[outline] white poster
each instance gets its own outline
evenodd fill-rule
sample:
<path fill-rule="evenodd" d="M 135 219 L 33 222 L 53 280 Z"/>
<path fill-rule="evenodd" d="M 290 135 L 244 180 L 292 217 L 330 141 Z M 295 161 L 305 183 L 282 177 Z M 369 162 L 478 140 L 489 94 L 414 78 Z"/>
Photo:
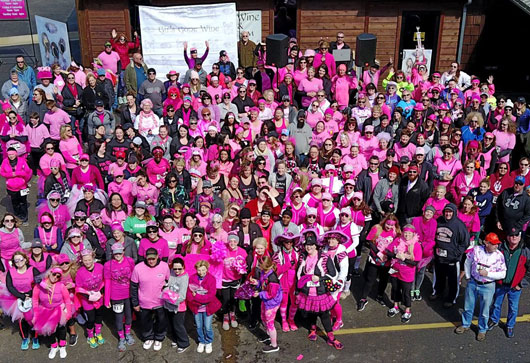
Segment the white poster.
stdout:
<path fill-rule="evenodd" d="M 255 43 L 261 42 L 262 38 L 262 21 L 261 17 L 262 13 L 261 10 L 251 11 L 237 11 L 238 17 L 239 33 L 244 30 L 249 31 L 249 39 Z"/>
<path fill-rule="evenodd" d="M 406 75 L 409 76 L 411 75 L 412 67 L 415 61 L 416 49 L 403 49 L 402 67 L 401 68 Z M 431 63 L 432 59 L 432 49 L 426 49 L 423 52 L 426 59 L 427 72 L 430 74 Z"/>
<path fill-rule="evenodd" d="M 67 69 L 71 61 L 70 47 L 67 27 L 66 23 L 61 22 L 43 17 L 39 16 L 35 16 L 41 59 L 41 64 L 44 66 L 50 66 L 56 63 L 60 65 L 62 69 Z"/>
<path fill-rule="evenodd" d="M 164 79 L 169 70 L 175 70 L 180 73 L 182 80 L 188 68 L 183 56 L 184 42 L 188 43 L 188 57 L 192 48 L 197 48 L 198 57 L 202 56 L 206 49 L 205 41 L 209 42 L 210 47 L 209 54 L 202 65 L 206 72 L 210 73 L 212 64 L 218 61 L 220 50 L 226 50 L 232 62 L 238 64 L 237 44 L 238 38 L 238 22 L 235 2 L 225 4 L 199 5 L 165 7 L 155 7 L 139 6 L 140 22 L 144 60 L 148 67 L 154 67 L 157 71 L 157 78 Z"/>

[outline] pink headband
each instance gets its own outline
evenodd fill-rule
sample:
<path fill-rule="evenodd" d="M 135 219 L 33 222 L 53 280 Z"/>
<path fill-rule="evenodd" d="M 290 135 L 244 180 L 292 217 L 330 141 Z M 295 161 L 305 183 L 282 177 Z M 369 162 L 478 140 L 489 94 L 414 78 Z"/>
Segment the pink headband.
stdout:
<path fill-rule="evenodd" d="M 392 226 L 394 226 L 396 223 L 396 221 L 392 220 L 388 220 L 384 223 Z"/>
<path fill-rule="evenodd" d="M 414 233 L 415 231 L 415 229 L 411 227 L 406 227 L 402 230 L 405 232 L 410 232 Z"/>

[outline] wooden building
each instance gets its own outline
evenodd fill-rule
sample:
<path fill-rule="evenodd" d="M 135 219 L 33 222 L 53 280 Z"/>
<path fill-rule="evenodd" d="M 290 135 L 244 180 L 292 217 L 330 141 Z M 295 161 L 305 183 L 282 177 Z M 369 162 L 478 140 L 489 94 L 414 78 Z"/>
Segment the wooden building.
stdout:
<path fill-rule="evenodd" d="M 417 25 L 421 25 L 421 31 L 425 33 L 425 49 L 432 49 L 433 57 L 431 64 L 431 69 L 446 69 L 450 63 L 456 60 L 463 11 L 466 0 L 438 1 L 405 0 L 401 1 L 383 0 L 324 0 L 297 0 L 296 19 L 297 37 L 302 49 L 315 48 L 321 37 L 334 40 L 338 31 L 345 32 L 345 41 L 355 50 L 356 35 L 366 32 L 375 34 L 377 38 L 377 57 L 383 65 L 391 56 L 399 65 L 402 49 L 415 48 L 414 34 Z M 80 38 L 83 56 L 82 62 L 86 64 L 103 49 L 102 45 L 109 38 L 110 30 L 115 27 L 119 32 L 132 33 L 131 17 L 136 5 L 166 6 L 226 2 L 221 0 L 214 1 L 166 0 L 77 0 Z M 461 63 L 465 66 L 470 57 L 483 29 L 484 17 L 481 5 L 476 4 L 486 0 L 476 0 L 474 4 L 468 9 L 462 42 Z M 262 10 L 262 37 L 274 32 L 274 0 L 235 0 L 238 10 Z"/>

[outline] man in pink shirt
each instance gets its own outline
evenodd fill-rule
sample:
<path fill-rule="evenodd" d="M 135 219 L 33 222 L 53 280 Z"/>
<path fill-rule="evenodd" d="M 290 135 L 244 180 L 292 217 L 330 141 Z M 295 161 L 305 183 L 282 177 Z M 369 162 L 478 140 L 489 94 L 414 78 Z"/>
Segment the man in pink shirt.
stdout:
<path fill-rule="evenodd" d="M 101 62 L 104 69 L 112 71 L 115 74 L 119 74 L 122 70 L 120 57 L 118 53 L 112 50 L 112 45 L 108 40 L 105 44 L 105 50 L 98 55 L 98 58 Z"/>
<path fill-rule="evenodd" d="M 163 308 L 164 302 L 161 297 L 163 289 L 170 277 L 170 272 L 168 264 L 160 260 L 156 249 L 150 247 L 146 252 L 146 260 L 137 264 L 134 269 L 131 276 L 131 302 L 134 310 L 139 316 L 142 340 L 144 341 L 143 348 L 149 350 L 154 342 L 154 351 L 160 350 L 167 331 L 167 319 Z M 156 325 L 154 321 L 156 318 Z"/>
<path fill-rule="evenodd" d="M 45 114 L 44 118 L 43 123 L 49 126 L 49 130 L 50 136 L 53 140 L 60 140 L 60 129 L 62 125 L 68 124 L 72 123 L 70 117 L 65 111 L 61 109 L 56 106 L 56 102 L 52 100 L 46 101 L 46 106 L 49 111 Z"/>

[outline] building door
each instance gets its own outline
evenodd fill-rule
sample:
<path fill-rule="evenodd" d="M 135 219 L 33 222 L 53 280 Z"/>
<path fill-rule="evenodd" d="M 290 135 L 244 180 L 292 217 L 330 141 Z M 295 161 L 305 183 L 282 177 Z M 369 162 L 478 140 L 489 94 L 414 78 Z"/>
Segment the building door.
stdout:
<path fill-rule="evenodd" d="M 432 72 L 436 62 L 440 17 L 440 12 L 434 11 L 403 11 L 402 20 L 400 44 L 400 59 L 401 69 L 409 74 L 415 59 L 415 50 L 418 44 L 416 35 L 418 26 L 421 34 L 422 44 L 425 50 L 425 54 L 427 58 L 427 66 L 429 71 Z"/>

